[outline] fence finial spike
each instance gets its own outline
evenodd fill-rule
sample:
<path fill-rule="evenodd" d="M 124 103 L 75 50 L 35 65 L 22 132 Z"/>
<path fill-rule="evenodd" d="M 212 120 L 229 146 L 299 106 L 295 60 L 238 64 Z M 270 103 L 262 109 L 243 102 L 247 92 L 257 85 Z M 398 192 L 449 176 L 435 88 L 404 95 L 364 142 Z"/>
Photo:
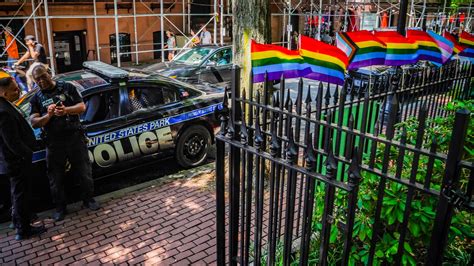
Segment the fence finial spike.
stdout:
<path fill-rule="evenodd" d="M 280 142 L 278 138 L 277 133 L 275 129 L 273 129 L 272 132 L 271 139 L 271 143 L 270 150 L 271 156 L 275 157 L 277 155 L 279 150 L 280 150 L 281 146 Z"/>
<path fill-rule="evenodd" d="M 293 130 L 291 127 L 289 131 L 289 135 L 288 139 L 289 139 L 286 151 L 286 157 L 289 163 L 293 163 L 296 161 L 297 157 L 297 148 L 294 139 Z"/>
<path fill-rule="evenodd" d="M 254 139 L 255 147 L 260 151 L 262 147 L 261 146 L 263 142 L 263 137 L 260 125 L 260 121 L 257 119 L 255 123 L 255 134 Z"/>
<path fill-rule="evenodd" d="M 261 91 L 257 90 L 256 95 L 256 99 L 259 104 L 260 102 L 260 92 Z"/>
<path fill-rule="evenodd" d="M 242 119 L 240 129 L 240 138 L 241 142 L 243 145 L 247 145 L 248 143 L 248 132 L 246 122 L 245 112 L 244 111 L 242 107 L 241 114 Z"/>
<path fill-rule="evenodd" d="M 231 114 L 229 117 L 229 120 L 227 128 L 226 137 L 230 139 L 232 139 L 234 136 L 235 131 L 234 128 L 234 122 Z"/>
<path fill-rule="evenodd" d="M 290 98 L 288 102 L 287 109 L 287 111 L 291 113 L 293 109 L 293 100 Z"/>
<path fill-rule="evenodd" d="M 305 101 L 306 104 L 310 104 L 312 102 L 311 95 L 311 85 L 308 85 L 307 93 Z"/>
<path fill-rule="evenodd" d="M 290 103 L 289 103 L 291 99 L 290 94 L 290 90 L 288 87 L 287 92 L 284 106 L 286 110 L 287 109 L 288 110 Z"/>
<path fill-rule="evenodd" d="M 314 166 L 317 160 L 316 161 L 316 157 L 313 146 L 312 133 L 310 133 L 308 138 L 307 145 L 304 156 L 306 163 L 306 168 L 308 169 L 312 169 Z"/>
<path fill-rule="evenodd" d="M 327 171 L 330 176 L 334 176 L 335 172 L 336 169 L 337 171 L 337 163 L 333 152 L 331 142 L 332 144 L 332 138 L 330 138 L 328 146 L 328 155 L 325 163 Z"/>
<path fill-rule="evenodd" d="M 273 93 L 272 103 L 273 101 L 273 107 L 279 107 L 280 105 L 280 92 L 277 91 L 274 95 Z"/>
<path fill-rule="evenodd" d="M 347 172 L 348 172 L 349 178 L 349 182 L 353 184 L 357 184 L 361 179 L 360 164 L 360 158 L 358 150 L 358 147 L 356 146 L 353 153 L 352 160 Z"/>

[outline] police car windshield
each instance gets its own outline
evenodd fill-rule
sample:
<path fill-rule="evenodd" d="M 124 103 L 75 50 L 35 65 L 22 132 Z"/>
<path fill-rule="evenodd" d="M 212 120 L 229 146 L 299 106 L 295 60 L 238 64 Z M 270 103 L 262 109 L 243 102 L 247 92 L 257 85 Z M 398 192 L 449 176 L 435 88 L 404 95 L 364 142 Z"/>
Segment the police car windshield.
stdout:
<path fill-rule="evenodd" d="M 172 61 L 174 61 L 178 63 L 181 63 L 189 65 L 199 65 L 207 55 L 213 51 L 215 49 L 208 47 L 198 47 L 189 50 L 178 56 Z"/>

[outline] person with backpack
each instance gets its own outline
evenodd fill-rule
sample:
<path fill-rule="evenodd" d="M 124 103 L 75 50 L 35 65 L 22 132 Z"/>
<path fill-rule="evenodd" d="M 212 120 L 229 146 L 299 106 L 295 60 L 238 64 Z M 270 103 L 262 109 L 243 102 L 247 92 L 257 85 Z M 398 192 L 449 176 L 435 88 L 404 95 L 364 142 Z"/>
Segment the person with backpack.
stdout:
<path fill-rule="evenodd" d="M 82 98 L 77 90 L 72 84 L 61 81 L 54 81 L 45 67 L 40 65 L 34 68 L 32 71 L 33 78 L 40 89 L 33 97 L 31 101 L 31 113 L 30 117 L 31 123 L 34 128 L 42 128 L 43 138 L 46 144 L 46 158 L 48 175 L 52 197 L 56 205 L 56 211 L 53 216 L 54 221 L 62 221 L 67 213 L 65 189 L 64 185 L 65 181 L 65 168 L 67 159 L 71 165 L 71 172 L 77 175 L 80 181 L 82 193 L 82 198 L 84 206 L 92 210 L 97 210 L 100 208 L 98 203 L 93 199 L 93 192 L 94 188 L 91 169 L 91 165 L 88 153 L 87 144 L 87 138 L 80 122 L 79 115 L 86 111 L 86 107 Z"/>

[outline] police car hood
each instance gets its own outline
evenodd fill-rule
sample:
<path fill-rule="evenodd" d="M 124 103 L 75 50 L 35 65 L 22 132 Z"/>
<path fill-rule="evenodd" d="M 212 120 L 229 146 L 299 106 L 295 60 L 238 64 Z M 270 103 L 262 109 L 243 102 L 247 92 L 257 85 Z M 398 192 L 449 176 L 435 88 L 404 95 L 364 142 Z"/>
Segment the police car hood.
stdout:
<path fill-rule="evenodd" d="M 164 62 L 151 65 L 143 69 L 146 71 L 153 72 L 154 72 L 162 75 L 171 77 L 174 76 L 180 77 L 181 76 L 185 76 L 192 72 L 192 71 L 196 69 L 196 66 L 186 65 L 187 64 L 178 63 L 171 61 L 173 62 Z"/>

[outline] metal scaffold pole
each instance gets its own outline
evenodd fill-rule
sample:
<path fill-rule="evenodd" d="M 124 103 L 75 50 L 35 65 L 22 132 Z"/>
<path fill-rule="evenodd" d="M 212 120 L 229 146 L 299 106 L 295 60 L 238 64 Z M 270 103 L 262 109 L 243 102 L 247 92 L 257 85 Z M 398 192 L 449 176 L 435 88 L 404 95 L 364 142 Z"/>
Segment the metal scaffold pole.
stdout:
<path fill-rule="evenodd" d="M 97 60 L 99 61 L 101 60 L 100 51 L 100 43 L 98 31 L 98 24 L 97 15 L 96 0 L 93 0 L 94 19 L 95 41 L 96 39 L 96 50 Z"/>
<path fill-rule="evenodd" d="M 160 0 L 160 25 L 161 49 L 161 61 L 164 62 L 164 21 L 163 4 L 163 0 Z"/>
<path fill-rule="evenodd" d="M 36 15 L 35 13 L 32 14 L 33 16 L 34 29 L 35 33 L 35 39 L 38 40 L 38 33 Z M 35 0 L 31 0 L 32 10 L 32 11 L 35 10 Z"/>
<path fill-rule="evenodd" d="M 50 59 L 50 68 L 53 76 L 54 76 L 56 72 L 55 65 L 53 50 L 53 41 L 51 32 L 51 28 L 49 16 L 48 0 L 45 0 L 44 3 L 45 14 L 46 20 L 46 26 L 48 41 L 48 48 Z"/>
<path fill-rule="evenodd" d="M 134 14 L 133 18 L 134 24 L 133 22 L 134 28 L 134 32 L 135 50 L 135 61 L 137 65 L 139 64 L 139 60 L 138 45 L 138 38 L 137 29 L 136 12 L 136 0 L 133 0 L 133 14 Z"/>
<path fill-rule="evenodd" d="M 114 8 L 115 24 L 115 28 L 116 46 L 116 50 L 117 66 L 120 67 L 121 67 L 120 48 L 119 34 L 118 15 L 118 0 L 114 0 Z"/>
<path fill-rule="evenodd" d="M 224 10 L 224 0 L 220 0 L 220 44 L 223 45 L 224 43 Z"/>
<path fill-rule="evenodd" d="M 217 22 L 216 18 L 218 13 L 217 12 L 217 0 L 214 0 L 214 4 L 213 8 L 214 14 L 214 22 L 213 20 L 214 34 L 213 38 L 214 40 L 214 44 L 217 44 Z M 220 19 L 222 19 L 221 17 Z"/>

